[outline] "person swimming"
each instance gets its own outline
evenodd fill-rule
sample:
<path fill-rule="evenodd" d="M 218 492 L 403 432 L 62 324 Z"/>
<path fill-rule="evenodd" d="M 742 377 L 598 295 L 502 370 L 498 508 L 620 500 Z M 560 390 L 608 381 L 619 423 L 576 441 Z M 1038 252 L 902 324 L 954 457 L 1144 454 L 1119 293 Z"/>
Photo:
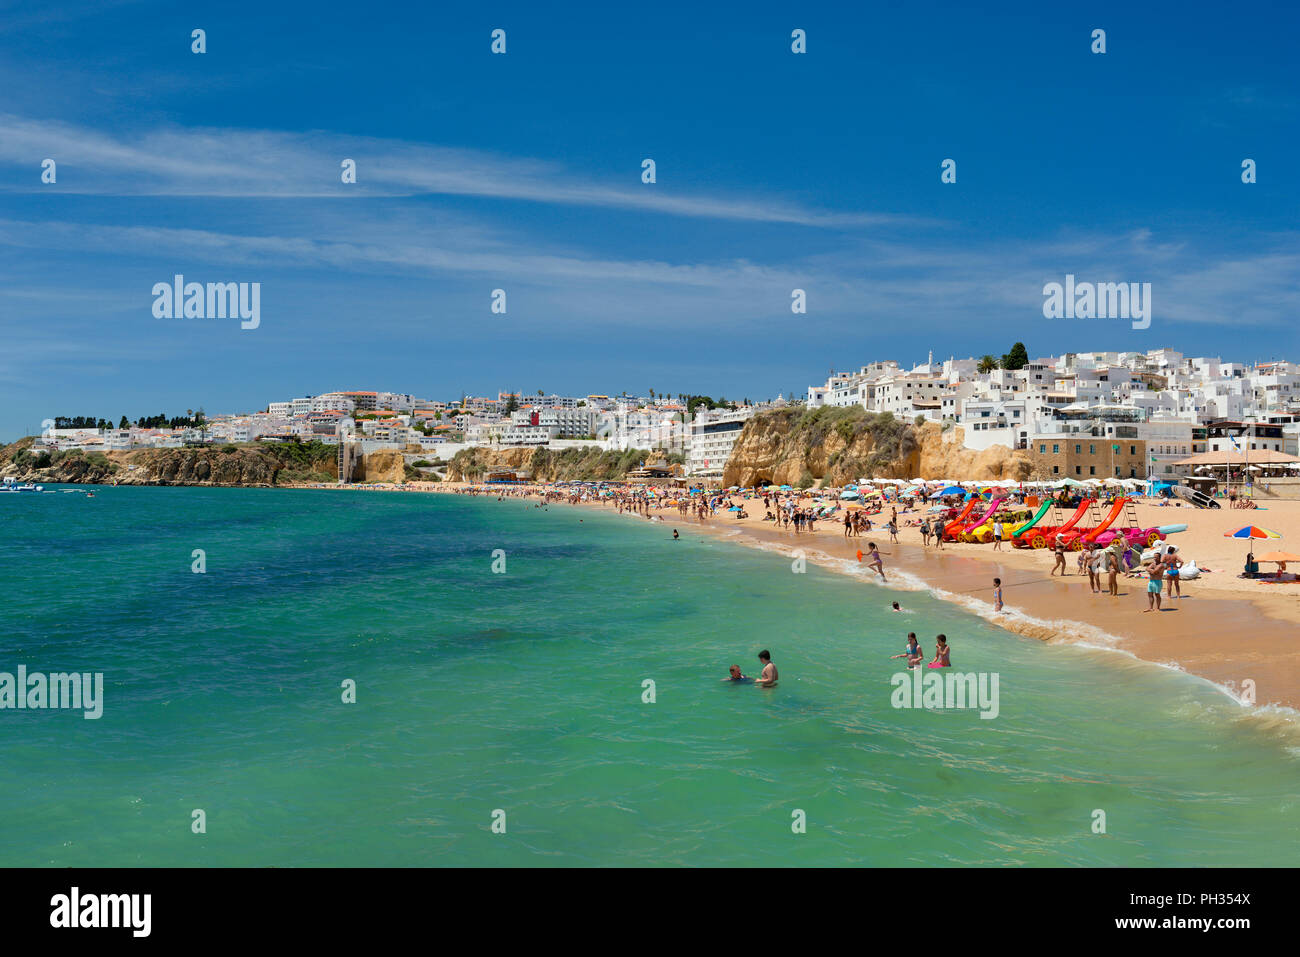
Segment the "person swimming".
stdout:
<path fill-rule="evenodd" d="M 679 539 L 679 533 L 677 529 L 673 529 L 673 539 L 675 540 Z"/>
<path fill-rule="evenodd" d="M 743 683 L 751 681 L 749 677 L 743 675 L 739 666 L 735 664 L 730 666 L 728 678 L 720 679 L 724 682 Z"/>
<path fill-rule="evenodd" d="M 891 610 L 895 612 L 901 612 L 902 610 L 898 602 L 894 601 Z"/>

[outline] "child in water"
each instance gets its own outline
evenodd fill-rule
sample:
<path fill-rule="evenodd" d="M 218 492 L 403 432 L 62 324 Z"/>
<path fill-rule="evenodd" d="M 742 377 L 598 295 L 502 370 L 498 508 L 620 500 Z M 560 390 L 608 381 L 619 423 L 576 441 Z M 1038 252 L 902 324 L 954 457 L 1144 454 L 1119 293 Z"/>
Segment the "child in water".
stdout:
<path fill-rule="evenodd" d="M 923 659 L 923 653 L 919 646 L 915 633 L 909 633 L 905 652 L 901 654 L 890 656 L 893 659 L 906 657 L 908 660 L 908 666 L 909 670 L 919 665 Z"/>
<path fill-rule="evenodd" d="M 934 660 L 930 663 L 929 667 L 933 668 L 938 667 L 950 667 L 950 651 L 945 634 L 939 634 L 936 639 L 936 654 Z"/>

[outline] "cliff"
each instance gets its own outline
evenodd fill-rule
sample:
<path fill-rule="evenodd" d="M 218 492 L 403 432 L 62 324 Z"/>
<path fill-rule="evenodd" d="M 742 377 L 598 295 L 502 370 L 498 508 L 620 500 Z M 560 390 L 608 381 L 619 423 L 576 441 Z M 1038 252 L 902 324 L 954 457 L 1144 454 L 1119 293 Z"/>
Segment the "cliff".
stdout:
<path fill-rule="evenodd" d="M 358 482 L 399 484 L 405 481 L 406 475 L 405 459 L 402 450 L 378 450 L 362 456 L 353 473 L 352 480 Z"/>
<path fill-rule="evenodd" d="M 19 480 L 40 483 L 194 486 L 268 486 L 307 482 L 333 481 L 336 476 L 333 448 L 319 443 L 291 446 L 227 446 L 86 453 L 76 449 L 59 452 L 33 452 L 30 436 L 0 450 L 0 476 L 11 476 Z"/>
<path fill-rule="evenodd" d="M 567 481 L 621 481 L 627 472 L 653 456 L 648 450 L 607 451 L 594 448 L 570 448 L 559 450 L 519 447 L 493 449 L 480 447 L 461 450 L 451 461 L 448 470 L 448 479 L 454 482 L 481 481 L 489 471 L 499 469 L 524 470 L 529 472 L 532 480 L 540 482 Z"/>
<path fill-rule="evenodd" d="M 819 479 L 825 485 L 845 485 L 863 478 L 1027 479 L 1030 472 L 1029 454 L 998 445 L 982 452 L 963 448 L 963 430 L 954 426 L 945 431 L 935 422 L 918 426 L 894 418 L 889 413 L 875 414 L 859 408 L 823 408 L 811 410 L 789 409 L 758 414 L 746 422 L 724 469 L 723 485 L 748 487 L 757 484 L 808 485 Z"/>

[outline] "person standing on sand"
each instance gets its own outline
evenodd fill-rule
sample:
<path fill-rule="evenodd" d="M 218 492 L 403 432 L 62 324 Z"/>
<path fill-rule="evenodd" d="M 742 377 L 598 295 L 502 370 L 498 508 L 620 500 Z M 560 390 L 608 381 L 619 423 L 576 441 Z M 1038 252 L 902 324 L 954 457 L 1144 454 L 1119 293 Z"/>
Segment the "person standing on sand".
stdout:
<path fill-rule="evenodd" d="M 1176 554 L 1171 554 L 1166 557 L 1165 578 L 1167 585 L 1167 596 L 1171 601 L 1176 598 L 1181 598 L 1181 581 L 1178 570 L 1182 563 Z"/>
<path fill-rule="evenodd" d="M 920 524 L 920 532 L 922 536 L 924 546 L 928 547 L 930 543 L 931 530 L 928 521 L 923 519 Z"/>
<path fill-rule="evenodd" d="M 932 537 L 934 538 L 936 547 L 941 550 L 943 549 L 943 527 L 937 515 L 933 521 L 932 530 Z"/>
<path fill-rule="evenodd" d="M 1160 558 L 1156 557 L 1148 570 L 1148 608 L 1143 613 L 1160 610 L 1161 606 L 1161 594 L 1163 573 L 1165 567 Z"/>
<path fill-rule="evenodd" d="M 1108 594 L 1112 596 L 1118 596 L 1118 576 L 1122 559 L 1115 547 L 1106 550 L 1106 566 L 1108 577 Z M 1123 539 L 1116 538 L 1117 543 Z"/>
<path fill-rule="evenodd" d="M 993 533 L 994 551 L 1001 550 L 1003 541 L 1003 524 L 995 519 L 993 523 Z"/>
<path fill-rule="evenodd" d="M 1068 574 L 1065 556 L 1065 547 L 1062 536 L 1058 535 L 1053 546 L 1055 558 L 1055 563 L 1048 577 L 1054 576 L 1059 568 L 1063 577 Z"/>

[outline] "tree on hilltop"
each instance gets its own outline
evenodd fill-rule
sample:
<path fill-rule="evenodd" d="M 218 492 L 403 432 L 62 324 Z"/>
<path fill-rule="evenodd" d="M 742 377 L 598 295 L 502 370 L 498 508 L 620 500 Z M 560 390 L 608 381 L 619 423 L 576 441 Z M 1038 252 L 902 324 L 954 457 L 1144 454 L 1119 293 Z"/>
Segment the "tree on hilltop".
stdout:
<path fill-rule="evenodd" d="M 1029 359 L 1026 348 L 1022 342 L 1016 342 L 1012 347 L 1009 353 L 1002 357 L 1002 368 L 1009 370 L 1018 370 L 1023 368 L 1029 363 Z"/>

